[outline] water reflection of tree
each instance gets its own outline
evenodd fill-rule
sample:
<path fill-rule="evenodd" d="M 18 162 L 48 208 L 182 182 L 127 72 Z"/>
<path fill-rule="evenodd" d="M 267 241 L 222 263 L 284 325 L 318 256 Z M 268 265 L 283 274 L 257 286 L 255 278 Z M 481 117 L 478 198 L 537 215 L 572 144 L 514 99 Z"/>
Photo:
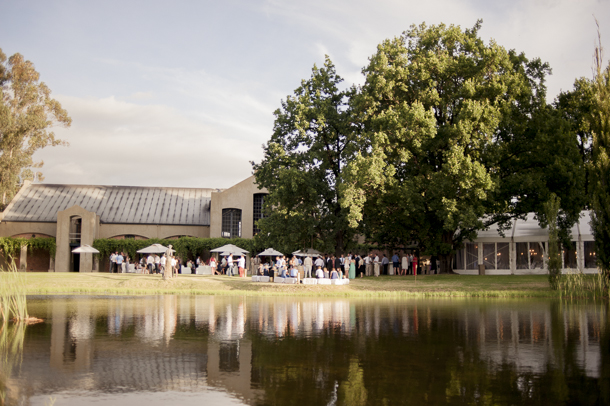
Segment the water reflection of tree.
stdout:
<path fill-rule="evenodd" d="M 537 348 L 547 348 L 548 353 L 541 355 L 544 360 L 538 370 L 529 370 L 513 358 L 507 347 L 521 345 L 521 357 L 527 356 L 527 349 L 534 334 L 539 334 L 536 326 L 530 327 L 531 337 L 512 337 L 499 330 L 496 341 L 482 342 L 479 329 L 487 313 L 484 308 L 475 323 L 467 324 L 460 310 L 440 312 L 433 308 L 408 309 L 409 319 L 400 318 L 400 310 L 376 320 L 366 319 L 376 312 L 361 305 L 356 308 L 356 324 L 349 336 L 330 326 L 313 338 L 297 334 L 290 330 L 279 340 L 262 336 L 255 328 L 247 333 L 253 340 L 252 387 L 264 389 L 266 397 L 257 404 L 324 404 L 335 403 L 339 405 L 434 404 L 608 404 L 610 392 L 610 334 L 606 326 L 602 329 L 602 355 L 599 379 L 588 375 L 581 357 L 583 335 L 582 322 L 588 313 L 581 308 L 565 307 L 558 303 L 550 306 L 546 312 L 548 319 L 541 342 L 535 344 Z M 483 345 L 494 346 L 502 353 L 502 360 L 493 359 L 481 349 Z M 604 308 L 599 311 L 607 318 L 608 310 Z M 607 326 L 608 319 L 601 324 Z"/>

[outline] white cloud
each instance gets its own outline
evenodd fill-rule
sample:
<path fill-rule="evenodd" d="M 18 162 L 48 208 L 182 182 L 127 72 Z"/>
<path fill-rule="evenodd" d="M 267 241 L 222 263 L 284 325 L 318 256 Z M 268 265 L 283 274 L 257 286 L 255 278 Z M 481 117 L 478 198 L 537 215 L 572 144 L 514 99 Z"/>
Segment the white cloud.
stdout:
<path fill-rule="evenodd" d="M 56 132 L 59 137 L 70 142 L 70 147 L 47 148 L 36 154 L 36 158 L 45 160 L 44 172 L 46 183 L 58 183 L 209 187 L 227 187 L 249 176 L 251 172 L 249 161 L 261 159 L 260 143 L 242 140 L 232 129 L 206 123 L 196 118 L 186 116 L 173 108 L 161 105 L 145 106 L 118 100 L 113 97 L 101 99 L 84 99 L 67 96 L 58 96 L 59 100 L 74 120 L 70 129 L 57 128 Z"/>
<path fill-rule="evenodd" d="M 472 27 L 480 17 L 484 20 L 481 37 L 487 41 L 493 38 L 502 46 L 525 53 L 528 58 L 539 57 L 542 61 L 549 62 L 553 71 L 547 82 L 550 101 L 561 89 L 566 90 L 571 88 L 575 78 L 591 75 L 591 57 L 596 36 L 593 14 L 601 21 L 603 38 L 610 38 L 610 2 L 593 0 L 574 1 L 570 0 L 522 0 L 514 2 L 464 1 L 443 0 L 429 1 L 405 1 L 381 0 L 374 2 L 347 0 L 328 2 L 321 0 L 313 0 L 306 2 L 288 2 L 269 0 L 263 5 L 268 14 L 298 25 L 315 38 L 317 50 L 323 49 L 332 54 L 340 75 L 356 84 L 363 81 L 360 71 L 381 41 L 399 35 L 413 24 L 418 25 L 425 21 L 428 25 L 442 23 Z"/>
<path fill-rule="evenodd" d="M 136 92 L 131 94 L 130 97 L 131 99 L 138 100 L 150 100 L 154 98 L 154 95 L 152 91 L 147 91 L 149 92 Z"/>

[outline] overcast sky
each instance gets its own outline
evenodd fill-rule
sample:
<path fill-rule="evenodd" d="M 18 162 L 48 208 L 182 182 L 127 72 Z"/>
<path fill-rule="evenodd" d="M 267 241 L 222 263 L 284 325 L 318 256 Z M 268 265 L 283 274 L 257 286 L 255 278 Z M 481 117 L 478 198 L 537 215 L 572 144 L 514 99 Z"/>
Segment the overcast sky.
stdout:
<path fill-rule="evenodd" d="M 0 47 L 8 56 L 18 52 L 34 63 L 44 81 L 74 121 L 69 129 L 57 128 L 55 132 L 71 146 L 48 148 L 36 154 L 35 158 L 44 160 L 45 183 L 202 187 L 227 188 L 251 175 L 250 161 L 261 161 L 263 145 L 271 136 L 274 110 L 309 75 L 314 64 L 322 65 L 325 53 L 329 55 L 348 84 L 362 84 L 361 70 L 382 40 L 400 35 L 413 24 L 453 24 L 471 28 L 480 17 L 484 21 L 480 36 L 486 41 L 493 39 L 501 45 L 549 62 L 554 74 L 547 80 L 549 103 L 562 90 L 570 90 L 576 77 L 591 77 L 592 55 L 597 35 L 593 15 L 600 21 L 602 37 L 610 55 L 610 1 L 602 0 L 430 1 L 394 0 L 220 1 L 28 1 L 2 1 L 0 11 Z"/>

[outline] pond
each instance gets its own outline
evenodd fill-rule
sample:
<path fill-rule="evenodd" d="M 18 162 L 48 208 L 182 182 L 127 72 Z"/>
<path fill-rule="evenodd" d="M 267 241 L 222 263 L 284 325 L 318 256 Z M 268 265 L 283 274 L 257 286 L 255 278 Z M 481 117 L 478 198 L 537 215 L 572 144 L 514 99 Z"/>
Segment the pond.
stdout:
<path fill-rule="evenodd" d="M 0 389 L 8 405 L 171 405 L 367 405 L 476 404 L 484 405 L 551 404 L 610 405 L 610 337 L 608 303 L 569 303 L 545 300 L 412 299 L 408 300 L 186 296 L 157 296 L 145 297 L 37 296 L 28 298 L 29 314 L 45 319 L 43 323 L 26 327 L 22 337 L 23 350 L 0 360 Z"/>

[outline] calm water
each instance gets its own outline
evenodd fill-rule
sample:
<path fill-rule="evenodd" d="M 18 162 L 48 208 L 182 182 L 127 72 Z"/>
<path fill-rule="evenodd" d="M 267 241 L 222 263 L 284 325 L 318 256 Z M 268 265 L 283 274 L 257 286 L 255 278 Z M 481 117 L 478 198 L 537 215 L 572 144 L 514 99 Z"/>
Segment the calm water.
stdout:
<path fill-rule="evenodd" d="M 597 405 L 610 404 L 610 333 L 608 304 L 568 304 L 551 301 L 446 300 L 372 300 L 164 296 L 146 297 L 63 297 L 30 297 L 29 313 L 46 320 L 25 330 L 22 355 L 1 358 L 0 382 L 7 404 L 47 405 L 55 398 L 55 406 L 84 405 L 323 405 L 475 404 L 480 405 L 560 404 Z"/>

